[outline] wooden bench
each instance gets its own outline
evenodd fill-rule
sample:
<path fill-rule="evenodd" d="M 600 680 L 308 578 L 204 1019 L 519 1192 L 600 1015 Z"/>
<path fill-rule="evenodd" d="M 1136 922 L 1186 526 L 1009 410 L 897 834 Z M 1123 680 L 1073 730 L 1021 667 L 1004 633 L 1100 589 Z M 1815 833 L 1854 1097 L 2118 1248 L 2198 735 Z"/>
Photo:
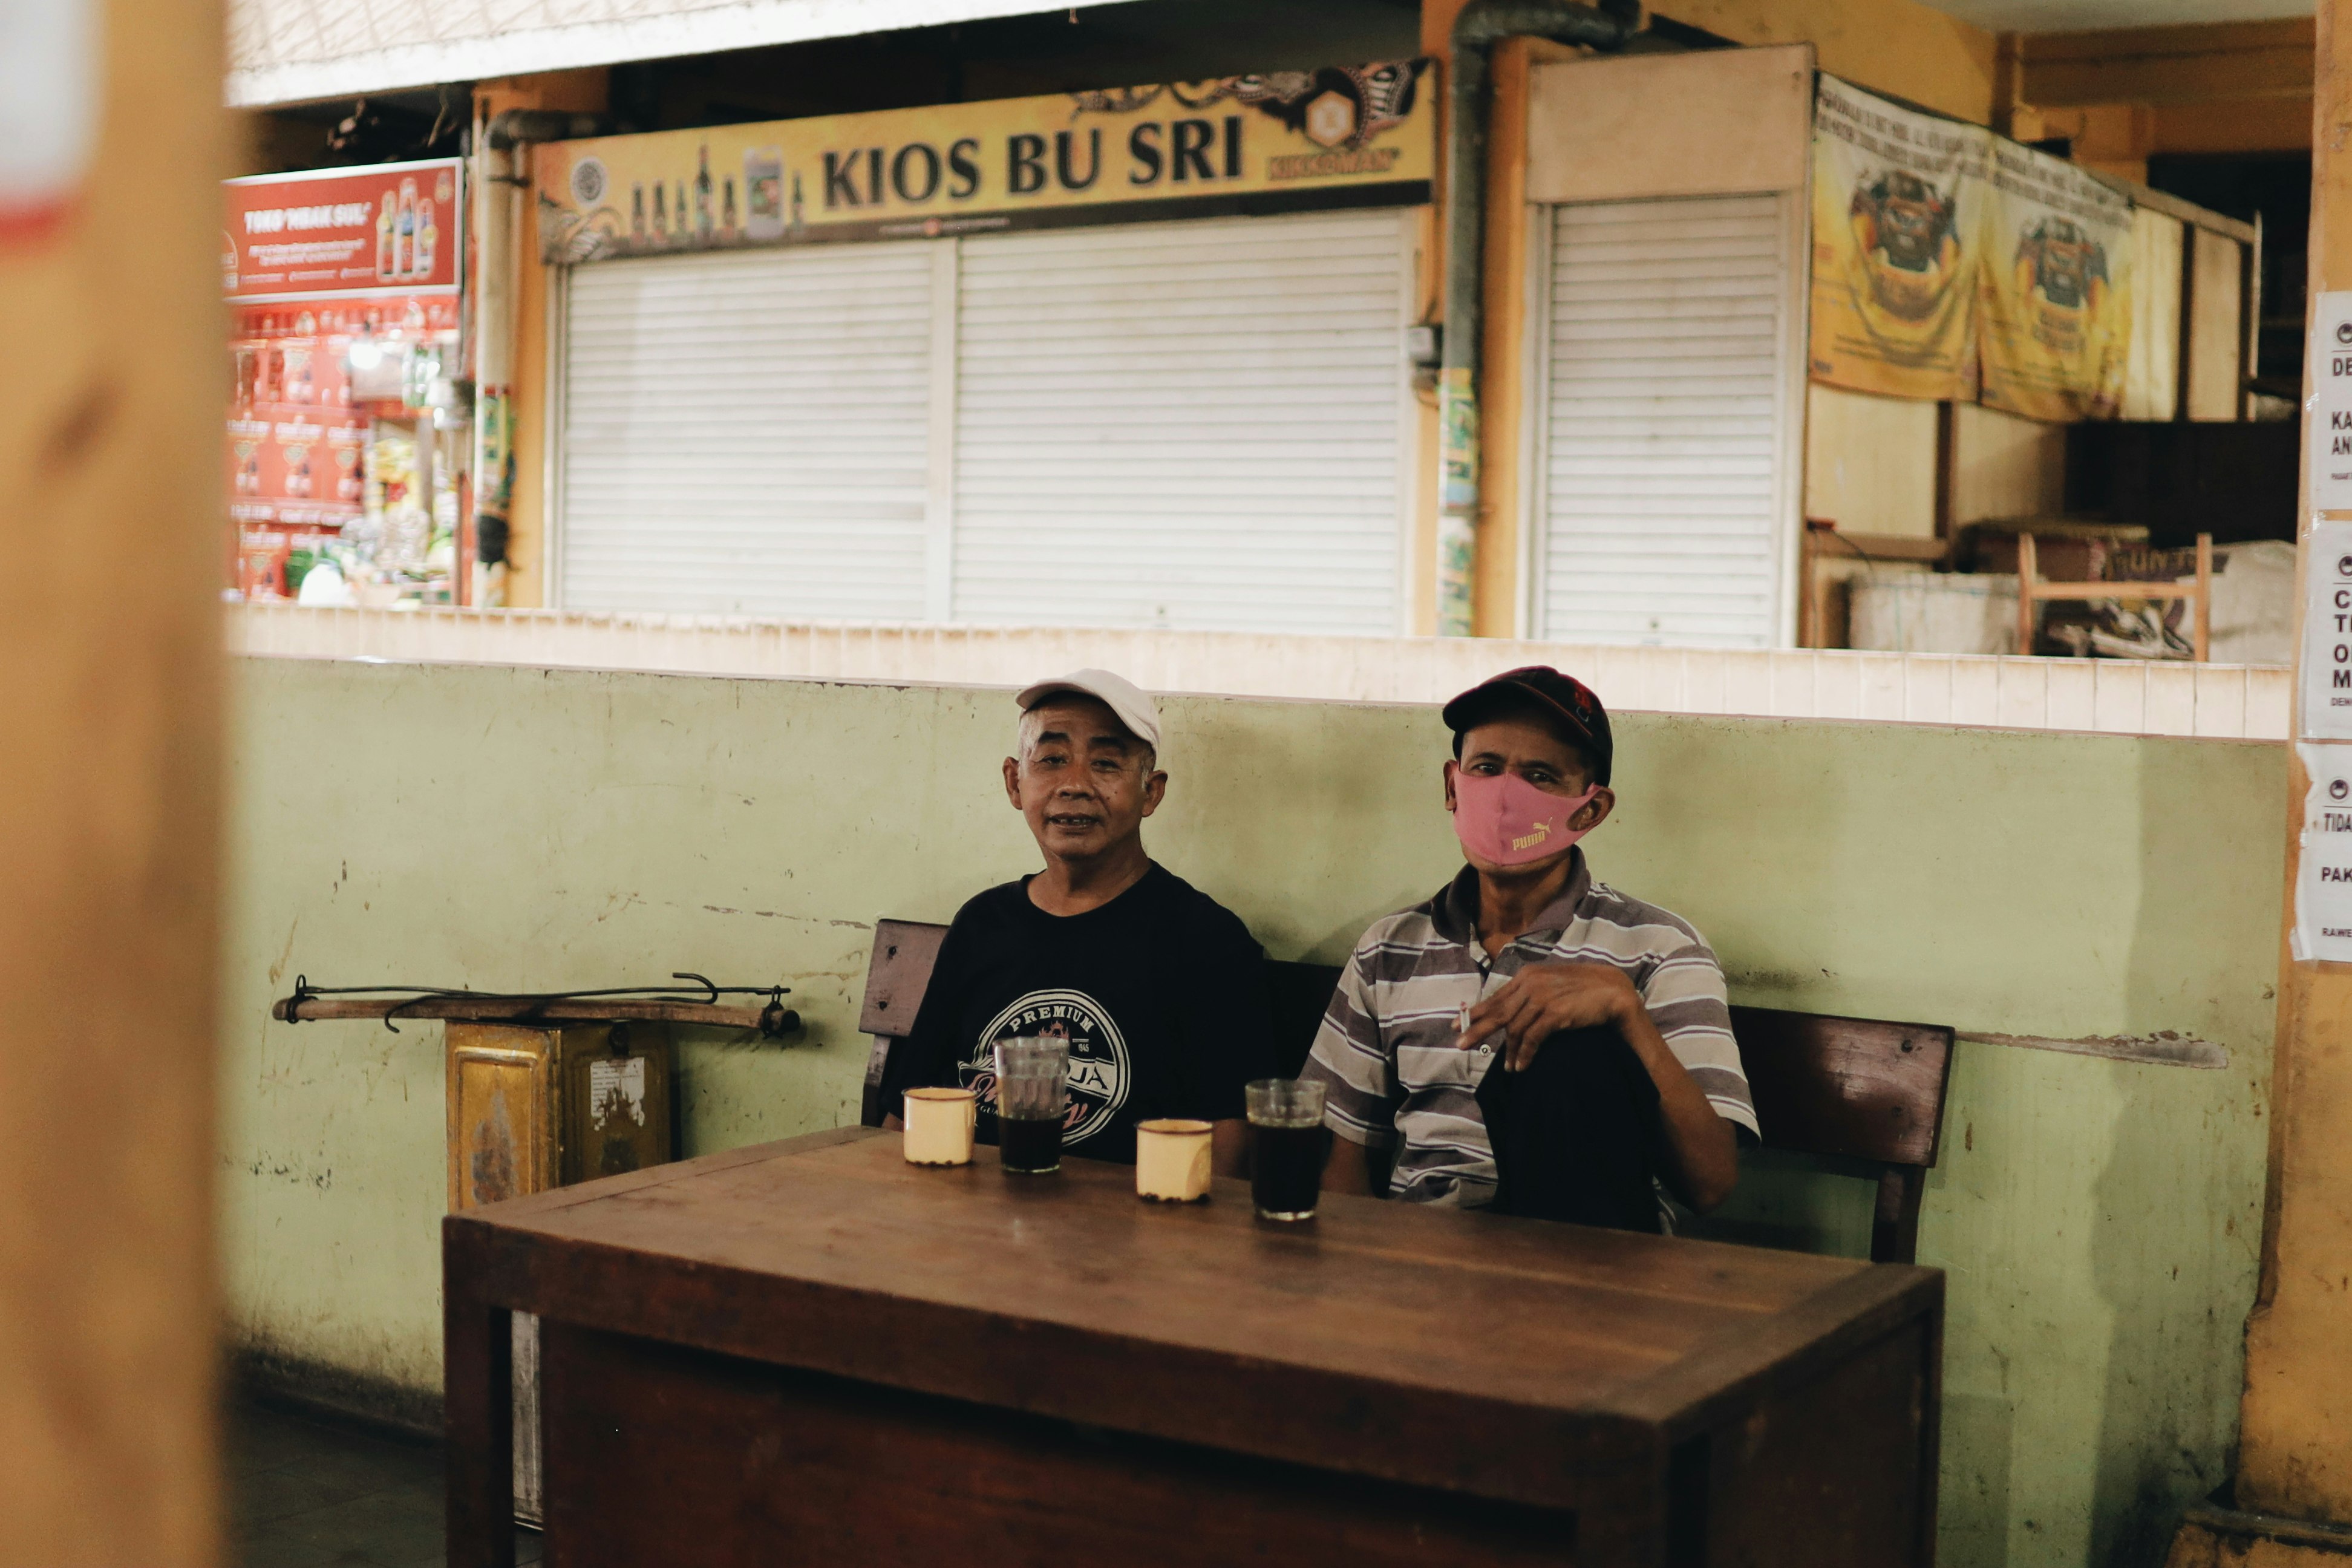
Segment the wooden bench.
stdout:
<path fill-rule="evenodd" d="M 1946 1027 L 1734 1005 L 1731 1016 L 1768 1148 L 1832 1161 L 1876 1177 L 1877 1190 L 1870 1257 L 1875 1262 L 1915 1262 L 1925 1173 L 1936 1164 L 1955 1034 Z M 935 924 L 886 920 L 878 922 L 858 1027 L 874 1037 L 866 1079 L 862 1121 L 867 1127 L 882 1124 L 881 1086 L 890 1049 L 910 1030 L 947 928 Z M 1268 980 L 1277 1039 L 1286 1054 L 1285 1070 L 1295 1074 L 1307 1057 L 1340 972 L 1334 966 L 1270 961 Z"/>

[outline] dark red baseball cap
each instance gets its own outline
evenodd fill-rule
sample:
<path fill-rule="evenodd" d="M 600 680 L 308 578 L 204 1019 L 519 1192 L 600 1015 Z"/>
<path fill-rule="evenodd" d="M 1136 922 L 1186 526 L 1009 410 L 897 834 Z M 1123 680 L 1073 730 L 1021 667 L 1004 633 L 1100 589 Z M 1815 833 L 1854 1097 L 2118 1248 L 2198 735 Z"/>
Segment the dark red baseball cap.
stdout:
<path fill-rule="evenodd" d="M 1613 753 L 1613 742 L 1607 711 L 1596 695 L 1581 682 L 1549 667 L 1535 665 L 1504 672 L 1458 695 L 1444 707 L 1441 717 L 1455 736 L 1457 755 L 1462 735 L 1469 729 L 1504 711 L 1534 710 L 1559 724 L 1565 737 L 1591 756 L 1595 784 L 1609 784 Z"/>

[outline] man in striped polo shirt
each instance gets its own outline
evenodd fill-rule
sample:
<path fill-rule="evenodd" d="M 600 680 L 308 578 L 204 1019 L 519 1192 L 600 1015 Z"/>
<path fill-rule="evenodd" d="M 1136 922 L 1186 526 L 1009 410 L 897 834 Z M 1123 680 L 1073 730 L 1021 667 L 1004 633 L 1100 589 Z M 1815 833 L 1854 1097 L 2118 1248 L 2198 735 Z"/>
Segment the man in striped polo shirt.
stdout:
<path fill-rule="evenodd" d="M 1397 1198 L 1651 1231 L 1667 1227 L 1661 1187 L 1701 1212 L 1720 1204 L 1737 1180 L 1737 1134 L 1758 1130 L 1716 956 L 1687 921 L 1593 880 L 1577 841 L 1611 815 L 1612 741 L 1605 709 L 1584 685 L 1545 666 L 1508 671 L 1459 696 L 1444 709 L 1455 755 L 1444 767 L 1445 799 L 1468 864 L 1436 897 L 1372 925 L 1351 954 L 1303 1073 L 1327 1084 L 1327 1122 L 1336 1136 L 1324 1185 L 1338 1192 L 1372 1192 L 1376 1161 L 1391 1160 L 1389 1191 Z"/>

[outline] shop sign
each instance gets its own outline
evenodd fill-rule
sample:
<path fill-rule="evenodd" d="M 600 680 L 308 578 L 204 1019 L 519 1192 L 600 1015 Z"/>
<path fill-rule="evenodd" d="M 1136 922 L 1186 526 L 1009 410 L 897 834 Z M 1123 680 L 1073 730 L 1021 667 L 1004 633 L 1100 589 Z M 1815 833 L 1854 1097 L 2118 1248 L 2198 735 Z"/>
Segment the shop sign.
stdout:
<path fill-rule="evenodd" d="M 222 261 L 226 297 L 234 301 L 292 300 L 324 294 L 353 298 L 449 294 L 457 291 L 463 247 L 462 163 L 447 159 L 226 180 Z"/>
<path fill-rule="evenodd" d="M 551 263 L 806 242 L 934 237 L 1012 228 L 1349 205 L 1408 205 L 1427 202 L 1435 163 L 1435 112 L 1423 59 L 1167 85 L 556 142 L 537 149 L 535 171 L 544 258 Z"/>

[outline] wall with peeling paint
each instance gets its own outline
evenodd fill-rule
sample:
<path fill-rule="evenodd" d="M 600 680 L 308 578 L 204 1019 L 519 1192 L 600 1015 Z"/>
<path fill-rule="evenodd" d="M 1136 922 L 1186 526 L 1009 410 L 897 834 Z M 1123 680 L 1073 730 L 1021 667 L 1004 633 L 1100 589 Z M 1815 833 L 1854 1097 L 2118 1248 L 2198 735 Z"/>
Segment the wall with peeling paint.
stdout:
<path fill-rule="evenodd" d="M 2284 837 L 2284 754 L 2275 745 L 1633 714 L 1621 721 L 1620 812 L 1589 847 L 1599 875 L 1691 917 L 1722 952 L 1737 999 L 2032 1037 L 2186 1034 L 2227 1048 L 2227 1068 L 2142 1065 L 1992 1044 L 1960 1047 L 1942 1163 L 1927 1187 L 1921 1257 L 1950 1271 L 1943 1518 L 1946 1564 L 2110 1564 L 2165 1533 L 2164 1511 L 2219 1483 L 2234 1437 L 2242 1324 L 2254 1288 Z M 657 980 L 675 968 L 793 986 L 808 1035 L 786 1048 L 694 1041 L 682 1050 L 684 1123 L 692 1153 L 852 1121 L 866 1053 L 854 1016 L 875 918 L 945 918 L 971 889 L 1031 868 L 1034 851 L 995 780 L 1013 717 L 1004 692 L 509 668 L 239 659 L 222 1187 L 233 1334 L 249 1352 L 424 1402 L 438 1384 L 437 1226 L 445 1190 L 439 1028 L 268 1024 L 266 1006 L 300 971 L 323 983 L 408 982 L 535 988 Z M 1444 739 L 1433 709 L 1183 698 L 1167 703 L 1169 803 L 1146 833 L 1157 856 L 1240 912 L 1275 955 L 1338 961 L 1370 918 L 1427 894 L 1454 866 L 1436 778 Z M 1740 1222 L 1855 1251 L 1867 1235 L 1867 1188 L 1757 1161 L 1736 1203 Z"/>

